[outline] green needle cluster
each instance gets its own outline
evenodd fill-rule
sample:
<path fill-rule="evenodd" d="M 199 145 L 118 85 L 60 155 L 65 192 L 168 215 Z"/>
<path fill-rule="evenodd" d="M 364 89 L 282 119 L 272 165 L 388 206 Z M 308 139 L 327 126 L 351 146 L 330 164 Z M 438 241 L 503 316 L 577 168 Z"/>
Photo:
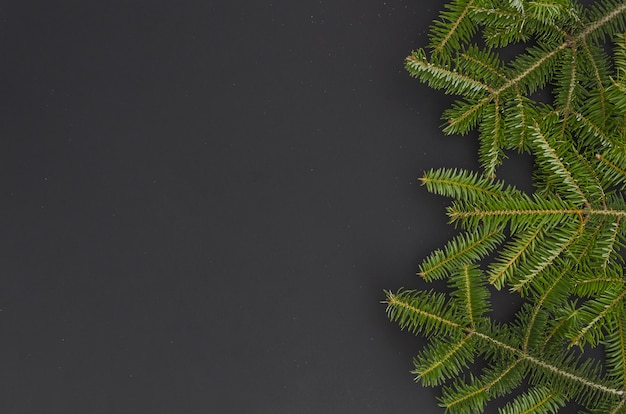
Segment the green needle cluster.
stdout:
<path fill-rule="evenodd" d="M 414 372 L 421 385 L 441 387 L 440 405 L 451 413 L 482 413 L 500 397 L 511 397 L 498 408 L 503 413 L 556 413 L 572 401 L 592 413 L 626 413 L 626 283 L 623 257 L 618 253 L 626 238 L 626 0 L 601 0 L 587 7 L 570 0 L 452 0 L 431 27 L 428 47 L 411 52 L 404 63 L 410 75 L 457 98 L 443 116 L 445 134 L 464 134 L 475 129 L 480 141 L 479 158 L 483 171 L 444 169 L 426 171 L 420 181 L 428 191 L 453 199 L 447 211 L 451 223 L 460 228 L 460 234 L 424 259 L 418 273 L 425 281 L 447 280 L 451 293 L 413 290 L 386 291 L 387 314 L 403 329 L 429 338 L 429 345 L 416 356 Z M 511 150 L 530 154 L 534 157 L 533 194 L 527 194 L 497 179 L 497 170 Z M 523 304 L 511 323 L 498 323 L 491 317 L 490 286 L 523 297 Z M 596 347 L 605 354 L 601 362 L 585 356 L 585 349 Z M 502 51 L 512 48 L 520 53 L 508 62 L 501 58 Z M 479 357 L 487 365 L 479 374 L 471 367 Z M 551 98 L 538 100 L 536 91 L 546 91 Z"/>

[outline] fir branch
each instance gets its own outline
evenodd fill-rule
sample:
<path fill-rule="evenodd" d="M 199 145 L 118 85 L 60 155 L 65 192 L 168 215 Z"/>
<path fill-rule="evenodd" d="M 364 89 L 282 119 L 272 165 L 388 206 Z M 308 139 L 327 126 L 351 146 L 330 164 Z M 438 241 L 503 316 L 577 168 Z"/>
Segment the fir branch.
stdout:
<path fill-rule="evenodd" d="M 420 180 L 429 191 L 454 199 L 447 211 L 450 221 L 465 230 L 422 262 L 419 273 L 425 281 L 448 278 L 451 295 L 422 291 L 386 292 L 387 314 L 403 328 L 431 339 L 429 346 L 416 356 L 414 373 L 423 385 L 443 385 L 441 404 L 451 412 L 482 412 L 491 399 L 509 394 L 526 382 L 530 386 L 500 410 L 505 413 L 556 412 L 570 399 L 596 412 L 626 412 L 626 329 L 625 316 L 626 282 L 619 250 L 626 241 L 626 92 L 626 0 L 604 0 L 586 9 L 567 0 L 452 0 L 430 30 L 430 55 L 423 49 L 414 50 L 404 63 L 410 75 L 459 98 L 443 114 L 445 134 L 464 134 L 477 127 L 480 141 L 479 158 L 483 174 L 454 169 L 429 170 Z M 535 194 L 528 195 L 493 178 L 508 149 L 530 150 L 534 157 Z M 520 292 L 526 302 L 510 324 L 495 325 L 486 315 L 490 310 L 488 283 Z M 591 359 L 577 356 L 565 346 L 603 343 L 606 353 L 605 370 Z M 533 44 L 506 65 L 494 48 L 530 39 Z M 479 376 L 458 377 L 480 355 L 488 364 Z M 549 85 L 555 90 L 552 102 L 538 103 L 531 94 Z M 618 35 L 616 53 L 610 57 L 603 51 L 603 40 Z M 480 30 L 486 46 L 480 47 L 471 43 Z M 487 276 L 480 270 L 479 263 L 486 266 Z"/>
<path fill-rule="evenodd" d="M 596 158 L 600 163 L 604 173 L 605 172 L 607 181 L 618 184 L 622 184 L 626 183 L 626 169 L 619 164 L 625 164 L 626 158 L 623 154 L 616 154 L 614 151 L 613 154 L 607 153 L 603 154 L 596 154 Z M 615 160 L 610 160 L 612 154 Z"/>
<path fill-rule="evenodd" d="M 502 62 L 497 55 L 490 51 L 486 51 L 480 50 L 476 45 L 470 45 L 467 49 L 461 52 L 457 61 L 457 66 L 462 69 L 464 73 L 472 70 L 477 74 L 483 74 L 481 75 L 493 81 L 509 82 L 509 80 L 503 72 L 502 69 Z"/>
<path fill-rule="evenodd" d="M 446 306 L 446 299 L 443 295 L 430 292 L 399 291 L 396 295 L 387 291 L 387 298 L 385 302 L 387 305 L 387 311 L 389 319 L 398 323 L 402 329 L 407 328 L 414 333 L 422 333 L 427 336 L 433 334 L 449 334 L 454 332 L 462 326 L 461 322 L 456 322 L 453 317 L 452 310 Z"/>
<path fill-rule="evenodd" d="M 446 93 L 450 94 L 465 95 L 472 97 L 492 90 L 492 88 L 476 79 L 445 67 L 439 65 L 431 64 L 426 58 L 425 54 L 421 49 L 413 52 L 410 56 L 406 58 L 405 65 L 408 72 L 414 77 L 418 77 L 427 82 L 432 87 L 438 89 L 445 89 Z"/>
<path fill-rule="evenodd" d="M 605 93 L 605 83 L 604 78 L 606 77 L 602 75 L 601 72 L 599 63 L 603 63 L 605 67 L 608 64 L 605 62 L 597 62 L 593 55 L 592 50 L 587 40 L 588 39 L 582 39 L 580 43 L 584 52 L 588 57 L 593 72 L 593 76 L 596 83 L 596 89 L 599 94 L 599 100 L 601 112 L 600 113 L 602 119 L 605 119 L 607 115 L 607 105 Z"/>
<path fill-rule="evenodd" d="M 516 385 L 521 382 L 522 373 L 519 367 L 521 359 L 516 359 L 509 363 L 502 369 L 487 373 L 481 380 L 470 377 L 470 383 L 456 382 L 455 389 L 445 388 L 441 401 L 444 407 L 451 412 L 465 412 L 469 410 L 473 412 L 482 412 L 485 405 L 493 396 L 491 391 L 506 382 L 512 382 Z"/>
<path fill-rule="evenodd" d="M 561 108 L 561 112 L 565 118 L 562 127 L 564 131 L 567 124 L 566 120 L 570 113 L 571 113 L 575 97 L 575 88 L 576 90 L 579 83 L 577 49 L 575 48 L 570 48 L 568 57 L 566 56 L 568 61 L 565 61 L 561 73 L 561 78 L 558 82 L 564 86 L 561 93 L 557 94 L 556 105 Z"/>
<path fill-rule="evenodd" d="M 553 72 L 558 58 L 562 51 L 569 47 L 569 42 L 562 42 L 559 46 L 552 48 L 547 46 L 531 48 L 528 51 L 528 55 L 522 55 L 517 60 L 512 63 L 513 70 L 518 72 L 512 79 L 493 92 L 494 95 L 499 95 L 512 88 L 519 88 L 530 94 L 539 88 L 544 86 L 550 76 Z"/>
<path fill-rule="evenodd" d="M 579 223 L 570 224 L 570 228 L 556 230 L 556 234 L 551 234 L 542 245 L 542 250 L 537 254 L 531 256 L 529 260 L 523 263 L 519 272 L 519 276 L 515 277 L 512 284 L 511 290 L 521 292 L 528 284 L 533 282 L 537 276 L 553 264 L 556 259 L 562 255 L 569 245 L 576 241 L 584 229 L 584 220 Z"/>
<path fill-rule="evenodd" d="M 546 414 L 555 412 L 564 406 L 566 401 L 562 394 L 549 388 L 542 386 L 538 386 L 530 389 L 505 406 L 500 412 L 500 414 Z"/>
<path fill-rule="evenodd" d="M 534 251 L 537 244 L 545 236 L 545 230 L 543 226 L 537 226 L 534 228 L 530 228 L 518 235 L 516 239 L 505 247 L 501 255 L 492 262 L 489 267 L 489 283 L 493 285 L 498 289 L 502 288 L 505 282 L 511 277 L 519 262 L 523 260 Z"/>
<path fill-rule="evenodd" d="M 488 176 L 495 177 L 496 169 L 499 166 L 504 155 L 502 151 L 504 140 L 504 125 L 501 106 L 498 98 L 496 97 L 487 109 L 481 123 L 480 130 L 480 139 L 481 143 L 479 151 L 479 160 L 484 169 L 484 174 Z"/>
<path fill-rule="evenodd" d="M 423 351 L 414 361 L 415 368 L 411 373 L 416 375 L 415 380 L 420 382 L 426 386 L 440 385 L 451 378 L 460 373 L 463 369 L 468 367 L 468 363 L 473 362 L 473 357 L 474 351 L 472 341 L 473 337 L 472 334 L 467 334 L 455 342 L 449 343 L 445 341 L 441 341 Z"/>
<path fill-rule="evenodd" d="M 520 358 L 520 360 L 524 360 L 558 377 L 577 383 L 590 390 L 597 391 L 608 394 L 619 396 L 625 395 L 626 391 L 608 386 L 598 382 L 589 379 L 582 375 L 575 373 L 563 368 L 547 362 L 538 357 L 526 353 L 522 350 L 515 348 L 492 337 L 476 332 L 477 336 L 490 342 L 502 349 L 506 350 Z"/>
<path fill-rule="evenodd" d="M 606 193 L 603 188 L 600 178 L 590 161 L 574 148 L 572 150 L 574 157 L 572 157 L 580 166 L 580 170 L 582 173 L 577 178 L 579 185 L 586 192 L 586 199 L 590 200 L 600 200 L 600 204 L 603 209 L 607 209 L 607 200 Z M 594 204 L 598 204 L 595 201 Z"/>
<path fill-rule="evenodd" d="M 560 218 L 581 216 L 586 213 L 593 214 L 624 216 L 626 212 L 610 210 L 589 210 L 574 208 L 541 208 L 541 206 L 534 206 L 530 205 L 526 208 L 512 209 L 503 209 L 483 210 L 476 208 L 473 210 L 465 210 L 454 204 L 449 210 L 448 214 L 452 222 L 459 221 L 464 221 L 474 226 L 478 221 L 493 217 L 499 218 L 504 222 L 513 220 L 520 217 L 537 220 L 547 217 L 556 217 Z"/>
<path fill-rule="evenodd" d="M 623 113 L 626 108 L 626 85 L 623 80 L 615 80 L 607 89 L 607 95 L 609 100 L 615 105 L 618 110 Z"/>
<path fill-rule="evenodd" d="M 573 324 L 578 318 L 579 311 L 576 307 L 576 302 L 568 302 L 563 304 L 562 308 L 554 312 L 556 316 L 556 323 L 545 333 L 545 337 L 543 338 L 543 342 L 540 348 L 540 354 L 544 353 L 548 347 L 559 339 L 565 336 L 568 326 Z"/>
<path fill-rule="evenodd" d="M 417 274 L 428 281 L 444 278 L 463 266 L 472 264 L 482 259 L 492 252 L 504 239 L 502 228 L 497 226 L 493 228 L 484 227 L 477 232 L 468 232 L 462 233 L 448 243 L 443 250 L 437 249 L 427 257 L 420 265 L 420 270 Z"/>
<path fill-rule="evenodd" d="M 620 218 L 619 216 L 615 221 L 609 223 L 610 227 L 611 227 L 610 231 L 604 233 L 608 236 L 605 242 L 605 246 L 602 251 L 600 266 L 601 269 L 605 270 L 610 263 L 612 254 L 617 250 L 617 246 L 619 242 Z"/>
<path fill-rule="evenodd" d="M 450 284 L 453 289 L 452 297 L 458 302 L 458 308 L 465 309 L 464 316 L 472 329 L 474 329 L 477 321 L 487 313 L 490 309 L 488 302 L 489 297 L 489 293 L 485 286 L 485 281 L 481 271 L 478 267 L 465 265 L 459 268 L 458 272 L 451 277 Z"/>
<path fill-rule="evenodd" d="M 511 186 L 505 187 L 504 182 L 495 180 L 474 172 L 456 169 L 432 169 L 425 172 L 420 179 L 421 184 L 425 186 L 430 192 L 449 197 L 466 200 L 473 202 L 486 197 L 498 199 L 515 196 L 521 193 Z"/>
<path fill-rule="evenodd" d="M 577 242 L 571 247 L 570 252 L 579 264 L 580 263 L 595 255 L 595 251 L 599 244 L 598 242 L 602 234 L 604 224 L 607 220 L 606 216 L 601 218 L 592 217 L 587 220 L 585 224 L 586 232 L 583 233 Z"/>
<path fill-rule="evenodd" d="M 471 130 L 478 122 L 482 118 L 482 114 L 486 105 L 488 105 L 494 98 L 491 94 L 477 101 L 456 101 L 451 108 L 445 111 L 442 117 L 446 120 L 447 123 L 443 129 L 443 132 L 449 135 L 454 134 L 465 134 Z"/>
<path fill-rule="evenodd" d="M 522 346 L 522 350 L 527 352 L 532 345 L 537 346 L 536 342 L 541 338 L 541 328 L 536 327 L 542 315 L 547 319 L 548 315 L 543 309 L 554 309 L 564 302 L 570 292 L 568 284 L 568 273 L 572 270 L 570 266 L 565 266 L 557 272 L 552 281 L 546 280 L 546 286 L 539 286 L 534 294 L 534 303 L 528 319 L 525 323 Z"/>
<path fill-rule="evenodd" d="M 506 129 L 504 146 L 508 149 L 514 149 L 520 152 L 524 152 L 529 148 L 528 144 L 529 126 L 532 124 L 533 120 L 538 118 L 539 116 L 533 105 L 532 101 L 523 95 L 518 87 L 515 87 L 513 92 L 514 96 L 512 98 L 505 101 L 505 108 L 504 112 Z"/>
<path fill-rule="evenodd" d="M 604 36 L 600 29 L 606 29 L 607 26 L 613 23 L 616 19 L 620 18 L 622 14 L 626 12 L 626 3 L 616 4 L 611 4 L 607 1 L 606 3 L 608 7 L 603 7 L 601 5 L 592 6 L 591 10 L 592 14 L 599 15 L 597 19 L 586 26 L 576 40 L 579 41 L 588 38 L 593 35 L 595 35 L 595 32 L 599 31 L 602 33 L 598 36 Z M 613 35 L 613 32 L 609 26 L 609 35 Z M 614 30 L 620 30 L 617 25 Z"/>
<path fill-rule="evenodd" d="M 563 183 L 573 191 L 566 191 L 565 194 L 573 194 L 572 201 L 577 204 L 590 204 L 586 198 L 584 193 L 568 168 L 563 164 L 563 157 L 550 143 L 537 122 L 536 121 L 532 127 L 534 139 L 533 141 L 537 146 L 536 156 L 541 157 L 550 168 L 553 174 L 561 178 Z"/>
<path fill-rule="evenodd" d="M 608 132 L 603 129 L 588 117 L 581 113 L 574 110 L 570 112 L 575 121 L 579 122 L 582 128 L 586 128 L 592 135 L 596 139 L 600 140 L 601 145 L 605 146 L 610 145 L 611 139 Z"/>
<path fill-rule="evenodd" d="M 496 385 L 520 362 L 528 363 L 543 377 L 548 376 L 554 378 L 565 387 L 565 383 L 579 391 L 584 389 L 591 393 L 597 393 L 618 396 L 624 395 L 625 391 L 609 386 L 598 380 L 589 368 L 585 364 L 579 368 L 572 366 L 573 362 L 567 355 L 558 357 L 559 363 L 554 363 L 539 356 L 534 355 L 504 341 L 493 334 L 485 324 L 474 327 L 458 322 L 447 316 L 439 314 L 437 310 L 425 311 L 421 308 L 426 301 L 422 293 L 417 292 L 401 291 L 397 295 L 387 291 L 387 311 L 391 319 L 397 321 L 401 327 L 407 327 L 407 321 L 423 319 L 430 323 L 431 327 L 445 325 L 446 330 L 442 334 L 454 337 L 461 334 L 471 335 L 481 339 L 497 353 L 501 355 L 509 355 L 513 361 L 502 373 L 497 369 L 491 373 L 500 372 L 485 385 L 478 388 L 470 383 L 466 389 L 457 382 L 455 386 L 456 391 L 444 393 L 443 402 L 449 410 L 463 401 L 477 396 Z M 470 404 L 474 405 L 484 405 L 477 399 Z M 446 301 L 440 298 L 441 306 Z M 440 307 L 439 312 L 444 311 Z"/>
<path fill-rule="evenodd" d="M 607 337 L 602 341 L 605 347 L 607 371 L 607 376 L 613 378 L 620 383 L 622 388 L 626 390 L 626 329 L 625 312 L 623 307 L 617 310 L 615 327 L 612 331 L 608 333 Z"/>
<path fill-rule="evenodd" d="M 581 296 L 590 296 L 593 294 L 597 294 L 606 290 L 614 285 L 624 285 L 626 282 L 623 278 L 620 278 L 608 276 L 601 276 L 603 277 L 587 278 L 580 280 L 576 280 L 574 283 L 575 289 L 577 294 Z"/>
<path fill-rule="evenodd" d="M 448 10 L 441 13 L 441 21 L 434 24 L 431 33 L 431 48 L 437 52 L 445 52 L 448 48 L 456 49 L 464 41 L 468 40 L 474 32 L 473 25 L 468 20 L 469 16 L 469 12 L 472 8 L 475 0 L 456 0 L 448 5 Z"/>
<path fill-rule="evenodd" d="M 615 309 L 624 306 L 624 298 L 626 295 L 626 288 L 618 292 L 608 292 L 591 301 L 587 302 L 582 310 L 581 326 L 576 327 L 575 332 L 570 341 L 570 345 L 576 345 L 581 346 L 583 340 L 594 345 L 602 338 L 603 333 L 600 324 L 606 322 L 606 318 L 611 318 L 615 316 L 612 313 Z M 593 329 L 593 332 L 589 332 Z"/>

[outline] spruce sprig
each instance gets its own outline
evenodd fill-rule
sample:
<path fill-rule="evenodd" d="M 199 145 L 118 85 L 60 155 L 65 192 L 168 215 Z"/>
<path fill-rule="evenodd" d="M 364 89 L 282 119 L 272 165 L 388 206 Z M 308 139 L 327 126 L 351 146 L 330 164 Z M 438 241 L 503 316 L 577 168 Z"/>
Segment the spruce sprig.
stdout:
<path fill-rule="evenodd" d="M 426 281 L 447 279 L 451 293 L 417 290 L 386 291 L 388 317 L 402 328 L 430 339 L 430 343 L 414 360 L 416 379 L 426 386 L 442 386 L 441 405 L 451 412 L 482 413 L 493 399 L 518 393 L 498 409 L 503 413 L 555 413 L 572 401 L 593 412 L 626 413 L 626 282 L 621 248 L 626 242 L 626 16 L 626 0 L 601 0 L 586 8 L 572 0 L 456 0 L 449 3 L 431 29 L 428 47 L 413 51 L 404 61 L 408 73 L 435 88 L 456 96 L 456 102 L 443 114 L 445 134 L 464 134 L 476 128 L 480 142 L 479 157 L 483 172 L 448 169 L 428 170 L 420 180 L 428 191 L 453 199 L 446 213 L 461 233 L 423 260 L 418 273 Z M 495 178 L 507 150 L 523 151 L 534 156 L 534 193 L 527 194 Z M 496 323 L 491 317 L 489 285 L 522 296 L 524 303 L 509 324 Z M 603 345 L 604 358 L 601 363 L 584 355 L 585 348 Z M 478 357 L 488 362 L 482 373 L 462 375 Z M 525 48 L 508 63 L 499 55 L 501 47 Z M 537 90 L 552 93 L 550 102 L 537 99 Z M 614 52 L 605 53 L 611 44 Z"/>

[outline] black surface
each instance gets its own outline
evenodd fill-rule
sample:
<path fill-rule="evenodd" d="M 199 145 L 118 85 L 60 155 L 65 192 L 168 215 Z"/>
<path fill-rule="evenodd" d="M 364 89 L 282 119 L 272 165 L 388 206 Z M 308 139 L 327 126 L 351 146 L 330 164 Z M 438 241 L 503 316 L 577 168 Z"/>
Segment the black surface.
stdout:
<path fill-rule="evenodd" d="M 434 391 L 412 383 L 411 359 L 424 343 L 386 321 L 382 288 L 420 287 L 415 272 L 421 258 L 455 234 L 445 217 L 446 200 L 428 194 L 416 183 L 423 170 L 433 167 L 477 167 L 476 144 L 472 138 L 441 137 L 439 116 L 450 100 L 407 77 L 401 65 L 410 50 L 426 43 L 425 31 L 444 1 L 156 1 L 5 1 L 0 4 L 0 231 L 0 413 L 438 413 Z"/>

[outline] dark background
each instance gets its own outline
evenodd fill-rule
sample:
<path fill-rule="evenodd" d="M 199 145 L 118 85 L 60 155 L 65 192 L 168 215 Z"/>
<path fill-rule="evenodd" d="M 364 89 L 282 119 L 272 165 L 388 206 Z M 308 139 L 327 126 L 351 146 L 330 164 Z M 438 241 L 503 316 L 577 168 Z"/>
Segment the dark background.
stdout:
<path fill-rule="evenodd" d="M 0 3 L 0 405 L 1 413 L 437 413 L 436 391 L 413 383 L 411 359 L 424 343 L 386 320 L 383 289 L 424 287 L 415 275 L 419 261 L 455 234 L 445 217 L 445 200 L 427 193 L 416 181 L 423 170 L 435 167 L 477 168 L 476 141 L 471 137 L 442 137 L 439 116 L 451 100 L 410 78 L 402 68 L 405 55 L 427 42 L 426 31 L 445 1 L 356 0 L 314 1 L 107 0 L 45 1 L 8 0 Z M 502 176 L 529 177 L 529 163 L 521 163 Z"/>

